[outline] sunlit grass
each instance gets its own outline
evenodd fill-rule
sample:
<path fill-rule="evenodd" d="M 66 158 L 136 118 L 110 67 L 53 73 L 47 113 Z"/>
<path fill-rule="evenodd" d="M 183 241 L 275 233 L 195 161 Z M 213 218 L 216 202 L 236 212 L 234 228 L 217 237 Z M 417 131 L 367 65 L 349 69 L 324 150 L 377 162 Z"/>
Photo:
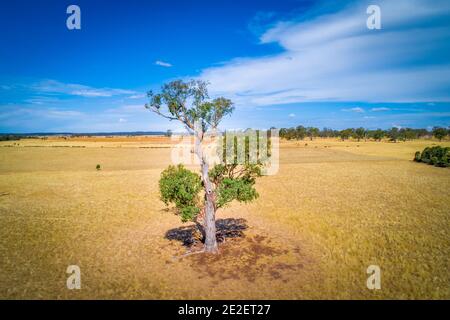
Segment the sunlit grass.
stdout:
<path fill-rule="evenodd" d="M 179 218 L 165 211 L 158 195 L 158 175 L 170 162 L 169 139 L 143 140 L 109 138 L 104 140 L 39 140 L 19 141 L 19 146 L 0 147 L 0 226 L 2 237 L 0 241 L 0 298 L 182 298 L 295 298 L 450 298 L 448 269 L 450 252 L 449 228 L 450 170 L 412 162 L 415 151 L 434 144 L 446 146 L 450 143 L 423 140 L 403 143 L 342 141 L 330 139 L 282 142 L 280 172 L 276 175 L 259 179 L 257 186 L 260 198 L 250 205 L 234 205 L 219 212 L 219 217 L 245 218 L 248 222 L 247 238 L 226 243 L 222 258 L 203 261 L 199 256 L 173 259 L 187 250 L 178 243 L 163 238 L 166 231 L 181 225 Z M 71 291 L 66 288 L 66 269 L 69 264 L 79 264 L 82 275 L 82 290 Z M 372 264 L 380 265 L 382 273 L 382 290 L 371 291 L 366 288 L 366 268 Z M 99 162 L 102 170 L 95 170 Z M 143 146 L 160 148 L 139 148 Z"/>

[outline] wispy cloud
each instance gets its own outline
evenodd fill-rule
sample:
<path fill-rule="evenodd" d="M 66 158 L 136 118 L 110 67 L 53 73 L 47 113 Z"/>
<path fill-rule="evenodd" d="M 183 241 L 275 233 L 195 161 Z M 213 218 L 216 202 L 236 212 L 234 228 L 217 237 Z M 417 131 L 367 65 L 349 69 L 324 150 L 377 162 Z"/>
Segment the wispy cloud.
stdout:
<path fill-rule="evenodd" d="M 372 108 L 371 111 L 374 112 L 388 111 L 392 109 L 385 107 L 374 107 L 376 108 Z"/>
<path fill-rule="evenodd" d="M 47 119 L 72 119 L 81 117 L 85 115 L 83 112 L 75 110 L 69 110 L 57 108 L 42 107 L 38 108 L 32 108 L 20 105 L 13 105 L 6 106 L 1 106 L 3 111 L 0 115 L 0 119 L 5 120 L 10 120 L 25 119 L 28 117 L 36 121 L 46 118 Z"/>
<path fill-rule="evenodd" d="M 84 85 L 78 84 L 63 83 L 55 80 L 45 80 L 40 82 L 36 83 L 31 86 L 32 90 L 41 94 L 62 94 L 85 97 L 110 97 L 114 96 L 131 94 L 135 94 L 135 91 L 122 89 L 104 88 L 96 88 Z"/>
<path fill-rule="evenodd" d="M 248 30 L 257 35 L 261 35 L 266 30 L 269 23 L 273 22 L 274 18 L 276 15 L 276 13 L 271 11 L 258 11 L 253 17 L 248 24 Z"/>
<path fill-rule="evenodd" d="M 162 67 L 166 67 L 168 68 L 174 66 L 170 63 L 159 60 L 157 60 L 156 62 L 155 60 L 155 65 L 162 66 Z"/>
<path fill-rule="evenodd" d="M 348 112 L 364 113 L 366 111 L 363 108 L 359 107 L 354 107 L 352 108 L 347 108 L 341 109 L 341 111 Z"/>
<path fill-rule="evenodd" d="M 70 118 L 79 117 L 85 115 L 82 112 L 73 110 L 59 110 L 52 109 L 48 110 L 43 114 L 49 117 L 56 118 Z"/>
<path fill-rule="evenodd" d="M 306 20 L 279 21 L 276 25 L 268 29 L 260 38 L 261 44 L 276 43 L 284 49 L 282 53 L 264 57 L 235 59 L 223 65 L 206 69 L 202 72 L 200 77 L 210 81 L 212 92 L 217 95 L 227 95 L 242 106 L 257 106 L 316 101 L 407 102 L 450 101 L 450 55 L 442 55 L 443 51 L 449 53 L 450 33 L 450 2 L 443 0 L 430 1 L 420 0 L 412 1 L 408 0 L 386 1 L 381 0 L 376 3 L 382 8 L 382 30 L 369 30 L 366 26 L 366 9 L 369 1 L 355 2 L 333 13 L 311 16 Z"/>
<path fill-rule="evenodd" d="M 135 94 L 130 96 L 127 98 L 134 99 L 142 99 L 146 97 L 146 94 Z"/>

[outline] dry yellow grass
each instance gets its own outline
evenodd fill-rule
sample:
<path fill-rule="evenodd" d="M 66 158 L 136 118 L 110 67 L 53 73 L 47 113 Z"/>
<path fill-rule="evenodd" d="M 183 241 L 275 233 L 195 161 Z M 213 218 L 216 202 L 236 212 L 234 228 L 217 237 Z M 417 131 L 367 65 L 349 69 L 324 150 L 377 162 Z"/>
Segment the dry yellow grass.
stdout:
<path fill-rule="evenodd" d="M 172 259 L 186 250 L 179 242 L 166 239 L 165 232 L 182 225 L 179 219 L 166 211 L 158 196 L 159 173 L 170 163 L 170 139 L 150 140 L 106 138 L 105 139 L 27 140 L 0 143 L 0 293 L 0 298 L 56 298 L 73 299 L 84 298 L 209 299 L 346 298 L 358 299 L 403 298 L 450 298 L 449 258 L 450 254 L 450 170 L 411 162 L 414 152 L 437 142 L 424 140 L 404 143 L 338 141 L 333 139 L 282 143 L 280 172 L 276 175 L 261 178 L 256 185 L 261 197 L 250 205 L 235 204 L 219 212 L 219 218 L 245 218 L 249 226 L 245 238 L 229 240 L 223 245 L 219 256 L 194 255 L 180 259 Z M 366 288 L 366 268 L 372 264 L 380 265 L 382 273 L 382 290 L 371 291 Z M 66 267 L 72 264 L 80 265 L 82 275 L 82 290 L 66 289 Z M 97 163 L 102 165 L 102 171 L 94 170 Z"/>

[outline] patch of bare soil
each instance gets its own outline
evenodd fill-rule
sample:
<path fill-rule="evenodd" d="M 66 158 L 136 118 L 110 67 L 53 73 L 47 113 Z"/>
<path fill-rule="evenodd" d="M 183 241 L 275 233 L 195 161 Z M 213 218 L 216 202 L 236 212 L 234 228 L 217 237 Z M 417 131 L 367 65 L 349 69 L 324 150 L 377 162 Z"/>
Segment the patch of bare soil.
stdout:
<path fill-rule="evenodd" d="M 300 251 L 297 247 L 295 252 L 281 247 L 274 244 L 269 237 L 260 235 L 255 235 L 242 238 L 235 238 L 222 244 L 219 248 L 219 254 L 203 254 L 190 257 L 193 263 L 193 268 L 201 275 L 211 277 L 220 280 L 232 279 L 239 280 L 244 279 L 253 283 L 258 278 L 263 277 L 286 282 L 291 274 L 304 267 L 305 259 L 299 255 Z"/>
<path fill-rule="evenodd" d="M 245 219 L 237 219 L 230 218 L 217 220 L 217 237 L 219 244 L 219 254 L 208 254 L 204 253 L 185 257 L 200 278 L 211 278 L 218 282 L 222 280 L 246 280 L 250 282 L 263 278 L 287 282 L 291 276 L 310 263 L 309 259 L 302 251 L 300 247 L 278 243 L 268 235 L 254 234 L 250 231 L 246 232 L 248 228 Z M 201 234 L 194 225 L 170 230 L 166 233 L 166 238 L 182 242 L 184 246 L 188 248 L 188 252 L 194 252 L 202 249 Z"/>

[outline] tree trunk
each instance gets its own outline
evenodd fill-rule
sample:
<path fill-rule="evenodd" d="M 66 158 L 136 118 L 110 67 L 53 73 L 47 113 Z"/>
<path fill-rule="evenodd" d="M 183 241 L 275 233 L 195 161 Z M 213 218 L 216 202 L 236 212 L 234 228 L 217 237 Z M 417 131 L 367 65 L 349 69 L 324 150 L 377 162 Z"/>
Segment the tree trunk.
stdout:
<path fill-rule="evenodd" d="M 209 167 L 206 162 L 202 162 L 202 177 L 204 185 L 205 191 L 205 217 L 204 221 L 205 237 L 205 251 L 212 253 L 217 253 L 218 249 L 216 237 L 215 212 L 216 209 L 214 193 L 212 189 L 211 184 L 208 173 Z"/>
<path fill-rule="evenodd" d="M 209 179 L 209 166 L 202 149 L 201 144 L 202 138 L 203 138 L 201 134 L 198 134 L 196 141 L 196 153 L 200 161 L 201 167 L 201 174 L 205 192 L 205 208 L 204 227 L 205 241 L 204 246 L 205 252 L 212 253 L 217 253 L 218 249 L 216 237 L 216 232 L 215 215 L 216 207 L 214 190 L 212 189 L 212 185 Z"/>

